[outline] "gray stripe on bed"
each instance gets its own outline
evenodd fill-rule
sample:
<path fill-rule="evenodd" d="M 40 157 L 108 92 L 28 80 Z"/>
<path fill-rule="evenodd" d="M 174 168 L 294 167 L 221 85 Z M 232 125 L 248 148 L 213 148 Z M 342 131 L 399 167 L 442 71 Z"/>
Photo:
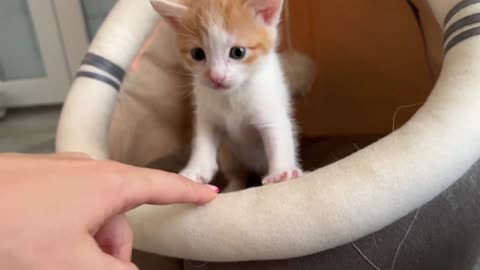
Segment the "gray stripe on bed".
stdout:
<path fill-rule="evenodd" d="M 474 4 L 480 3 L 480 0 L 464 0 L 453 7 L 447 14 L 444 21 L 444 26 L 446 26 L 454 16 L 462 10 Z"/>

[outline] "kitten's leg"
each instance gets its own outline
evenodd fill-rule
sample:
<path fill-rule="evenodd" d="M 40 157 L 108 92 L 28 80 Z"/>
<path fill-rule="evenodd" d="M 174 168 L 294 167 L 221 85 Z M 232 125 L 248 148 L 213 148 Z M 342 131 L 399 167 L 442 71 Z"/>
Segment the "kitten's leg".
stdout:
<path fill-rule="evenodd" d="M 303 174 L 297 160 L 296 145 L 293 127 L 289 119 L 261 127 L 260 126 L 260 131 L 264 144 L 268 160 L 269 171 L 267 176 L 262 181 L 263 184 L 269 184 L 281 182 L 297 178 Z"/>
<path fill-rule="evenodd" d="M 248 171 L 246 167 L 235 157 L 233 152 L 231 148 L 226 145 L 228 144 L 224 144 L 220 147 L 219 154 L 219 161 L 220 168 L 223 174 L 226 179 L 227 183 L 226 187 L 221 191 L 225 193 L 239 191 L 245 189 L 248 176 Z"/>
<path fill-rule="evenodd" d="M 217 157 L 217 151 L 220 138 L 219 132 L 211 122 L 197 117 L 191 157 L 187 165 L 180 173 L 182 175 L 198 183 L 210 183 L 218 170 Z"/>

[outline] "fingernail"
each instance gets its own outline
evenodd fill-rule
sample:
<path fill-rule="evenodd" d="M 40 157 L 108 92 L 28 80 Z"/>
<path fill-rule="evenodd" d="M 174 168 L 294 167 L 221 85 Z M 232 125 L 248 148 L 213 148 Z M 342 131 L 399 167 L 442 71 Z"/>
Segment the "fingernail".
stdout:
<path fill-rule="evenodd" d="M 216 193 L 220 193 L 218 192 L 220 191 L 218 187 L 213 185 L 208 185 L 209 188 Z"/>

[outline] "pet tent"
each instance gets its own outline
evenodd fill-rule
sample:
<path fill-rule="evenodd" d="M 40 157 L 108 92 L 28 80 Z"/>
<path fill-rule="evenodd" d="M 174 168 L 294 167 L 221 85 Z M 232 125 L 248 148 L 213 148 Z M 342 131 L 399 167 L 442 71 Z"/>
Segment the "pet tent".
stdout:
<path fill-rule="evenodd" d="M 128 216 L 134 230 L 136 248 L 161 255 L 208 261 L 237 261 L 283 259 L 307 255 L 326 250 L 358 239 L 383 228 L 433 199 L 457 181 L 480 157 L 480 126 L 478 118 L 480 114 L 480 60 L 480 0 L 428 0 L 428 4 L 437 21 L 444 30 L 444 55 L 442 68 L 433 90 L 425 103 L 407 123 L 389 135 L 365 148 L 341 160 L 305 175 L 299 180 L 222 195 L 209 205 L 200 207 L 178 205 L 162 207 L 144 206 L 132 211 Z M 147 1 L 120 0 L 109 16 L 89 49 L 63 109 L 57 137 L 57 152 L 85 152 L 97 159 L 110 159 L 109 138 L 113 112 L 118 103 L 117 98 L 127 71 L 135 68 L 138 54 L 153 42 L 148 38 L 153 31 L 164 31 L 157 28 L 159 18 Z M 155 109 L 163 114 L 148 119 L 162 121 L 170 119 L 168 126 L 156 126 L 141 132 L 156 132 L 162 152 L 172 151 L 185 140 L 171 139 L 178 135 L 174 130 L 183 128 L 185 120 L 182 112 L 191 109 L 172 100 L 183 98 L 184 92 L 169 91 L 160 96 L 163 106 Z M 169 47 L 162 47 L 161 39 L 156 45 L 164 51 L 166 56 L 156 58 L 157 65 L 177 67 L 168 56 Z M 179 88 L 185 86 L 182 79 L 159 72 L 151 75 L 171 83 L 178 79 Z M 115 147 L 123 148 L 119 138 Z M 149 102 L 151 96 L 146 95 L 145 102 Z"/>

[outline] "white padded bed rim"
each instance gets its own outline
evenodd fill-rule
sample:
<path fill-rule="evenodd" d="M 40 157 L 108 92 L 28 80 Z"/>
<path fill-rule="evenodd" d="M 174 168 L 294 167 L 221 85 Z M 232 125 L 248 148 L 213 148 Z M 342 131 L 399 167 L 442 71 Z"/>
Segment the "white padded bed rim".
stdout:
<path fill-rule="evenodd" d="M 169 256 L 208 261 L 234 261 L 282 259 L 312 254 L 350 242 L 381 229 L 431 200 L 449 187 L 469 169 L 480 157 L 480 126 L 477 118 L 480 113 L 480 78 L 477 74 L 480 70 L 480 39 L 475 35 L 453 46 L 446 56 L 441 75 L 428 101 L 405 126 L 376 143 L 342 160 L 304 176 L 301 180 L 219 196 L 213 203 L 202 207 L 182 206 L 178 205 L 165 207 L 143 206 L 128 214 L 135 236 L 135 247 L 141 250 Z M 57 150 L 61 152 L 82 151 L 101 159 L 108 159 L 107 142 L 111 114 L 117 93 L 111 86 L 88 78 L 78 78 L 74 83 L 62 114 L 57 141 Z M 90 52 L 101 55 L 125 69 L 130 63 L 158 18 L 145 1 L 120 0 L 92 45 Z M 462 0 L 429 0 L 438 22 L 442 22 L 448 11 Z M 455 21 L 480 10 L 478 5 L 474 3 L 463 8 L 454 15 L 450 21 Z"/>

